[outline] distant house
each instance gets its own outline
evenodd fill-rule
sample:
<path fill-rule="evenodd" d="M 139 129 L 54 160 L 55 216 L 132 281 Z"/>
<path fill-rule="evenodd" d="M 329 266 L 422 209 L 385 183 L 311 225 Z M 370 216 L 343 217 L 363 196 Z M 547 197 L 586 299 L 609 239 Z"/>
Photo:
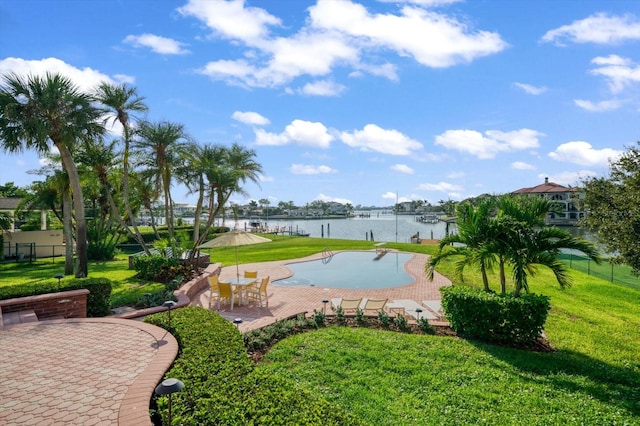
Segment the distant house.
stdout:
<path fill-rule="evenodd" d="M 558 211 L 547 215 L 546 222 L 550 225 L 576 225 L 578 221 L 584 217 L 585 211 L 579 210 L 577 204 L 578 199 L 584 198 L 584 194 L 574 187 L 566 187 L 549 181 L 546 177 L 543 184 L 528 188 L 522 188 L 512 192 L 511 194 L 543 197 L 558 204 Z"/>

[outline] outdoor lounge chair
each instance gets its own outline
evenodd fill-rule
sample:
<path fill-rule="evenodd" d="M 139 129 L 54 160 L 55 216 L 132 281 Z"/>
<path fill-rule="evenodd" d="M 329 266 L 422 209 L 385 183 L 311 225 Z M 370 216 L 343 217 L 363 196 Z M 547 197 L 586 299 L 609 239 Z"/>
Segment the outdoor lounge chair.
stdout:
<path fill-rule="evenodd" d="M 363 308 L 364 313 L 376 314 L 381 311 L 383 311 L 385 306 L 387 302 L 387 299 L 367 299 Z"/>
<path fill-rule="evenodd" d="M 262 307 L 263 296 L 266 302 L 266 306 L 268 306 L 267 286 L 268 286 L 270 279 L 269 275 L 261 280 L 260 286 L 258 287 L 249 286 L 247 289 L 247 294 L 249 299 L 258 300 L 260 304 L 260 307 Z"/>
<path fill-rule="evenodd" d="M 362 301 L 362 298 L 354 299 L 345 299 L 343 298 L 338 306 L 342 309 L 343 313 L 350 311 L 354 312 L 358 310 Z"/>

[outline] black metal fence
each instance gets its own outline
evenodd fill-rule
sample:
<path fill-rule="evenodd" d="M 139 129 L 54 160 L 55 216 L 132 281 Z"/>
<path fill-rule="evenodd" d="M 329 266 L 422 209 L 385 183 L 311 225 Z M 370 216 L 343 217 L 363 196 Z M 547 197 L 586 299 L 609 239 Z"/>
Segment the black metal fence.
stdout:
<path fill-rule="evenodd" d="M 640 277 L 632 275 L 632 269 L 628 266 L 611 263 L 608 259 L 604 261 L 599 265 L 587 257 L 574 254 L 561 254 L 560 259 L 571 267 L 570 268 L 578 270 L 592 276 L 607 280 L 613 283 L 620 284 L 632 288 L 640 290 Z"/>

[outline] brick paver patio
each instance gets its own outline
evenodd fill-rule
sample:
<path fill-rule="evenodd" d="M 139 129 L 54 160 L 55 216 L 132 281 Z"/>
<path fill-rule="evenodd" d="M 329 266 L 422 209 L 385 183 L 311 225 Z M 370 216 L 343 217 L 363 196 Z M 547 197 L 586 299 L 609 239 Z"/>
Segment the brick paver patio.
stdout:
<path fill-rule="evenodd" d="M 117 319 L 68 319 L 21 324 L 0 329 L 0 383 L 0 425 L 55 425 L 62 424 L 85 425 L 151 425 L 149 414 L 149 403 L 153 390 L 175 358 L 178 349 L 176 340 L 163 329 L 137 321 Z"/>

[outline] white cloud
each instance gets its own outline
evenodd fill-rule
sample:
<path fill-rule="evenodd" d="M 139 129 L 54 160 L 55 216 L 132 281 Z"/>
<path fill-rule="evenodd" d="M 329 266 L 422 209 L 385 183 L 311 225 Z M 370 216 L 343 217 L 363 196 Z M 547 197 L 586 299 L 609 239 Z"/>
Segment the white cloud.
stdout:
<path fill-rule="evenodd" d="M 215 79 L 224 80 L 229 84 L 250 87 L 276 87 L 289 84 L 292 80 L 303 75 L 315 77 L 330 75 L 337 67 L 350 67 L 352 76 L 360 75 L 364 72 L 393 80 L 398 78 L 396 65 L 388 62 L 380 64 L 380 52 L 393 51 L 400 57 L 411 57 L 421 64 L 430 67 L 448 67 L 502 51 L 507 45 L 497 33 L 472 29 L 465 23 L 453 17 L 429 11 L 424 7 L 450 3 L 445 0 L 435 2 L 424 0 L 411 3 L 422 3 L 423 7 L 403 5 L 396 14 L 371 14 L 364 6 L 347 1 L 320 0 L 308 9 L 309 17 L 295 33 L 287 37 L 275 36 L 270 29 L 286 28 L 279 19 L 261 8 L 246 6 L 244 1 L 221 1 L 191 0 L 179 10 L 183 15 L 195 18 L 205 23 L 215 37 L 230 40 L 240 50 L 244 49 L 243 59 L 218 59 L 208 63 L 196 71 Z M 336 94 L 337 85 L 330 90 L 312 85 L 302 89 L 301 93 L 325 96 L 329 93 Z"/>
<path fill-rule="evenodd" d="M 597 13 L 584 19 L 575 21 L 569 25 L 564 25 L 558 28 L 551 30 L 544 34 L 541 40 L 544 42 L 553 42 L 558 45 L 563 46 L 565 41 L 576 43 L 613 44 L 620 43 L 629 40 L 640 40 L 640 21 L 634 16 L 629 14 L 621 16 L 614 16 L 603 13 Z"/>
<path fill-rule="evenodd" d="M 326 202 L 334 202 L 342 204 L 348 204 L 346 203 L 352 204 L 351 200 L 344 198 L 334 197 L 321 193 L 314 199 Z"/>
<path fill-rule="evenodd" d="M 317 166 L 300 164 L 292 164 L 290 168 L 290 173 L 298 175 L 311 175 L 322 174 L 335 173 L 338 171 L 326 165 L 321 165 Z"/>
<path fill-rule="evenodd" d="M 607 81 L 609 88 L 614 93 L 620 93 L 624 88 L 630 84 L 640 82 L 640 67 L 628 58 L 623 58 L 617 55 L 610 55 L 606 57 L 596 57 L 591 62 L 599 67 L 590 71 L 591 74 L 604 77 Z"/>
<path fill-rule="evenodd" d="M 260 182 L 268 183 L 269 182 L 274 182 L 275 180 L 275 178 L 271 176 L 261 175 L 259 177 Z"/>
<path fill-rule="evenodd" d="M 319 148 L 328 148 L 331 142 L 334 138 L 323 124 L 318 122 L 311 122 L 297 119 L 287 126 L 283 132 L 279 134 L 270 133 L 260 129 L 255 129 L 256 139 L 256 144 L 261 145 L 285 145 L 291 143 Z"/>
<path fill-rule="evenodd" d="M 550 175 L 548 174 L 539 174 L 538 177 L 542 182 L 547 176 L 550 182 L 558 183 L 558 184 L 566 186 L 579 186 L 580 182 L 586 178 L 595 177 L 599 175 L 598 173 L 592 171 L 586 170 L 579 171 L 568 171 Z"/>
<path fill-rule="evenodd" d="M 249 111 L 245 112 L 240 111 L 236 111 L 232 114 L 232 118 L 236 120 L 245 124 L 261 126 L 270 124 L 270 120 L 260 114 L 256 112 Z"/>
<path fill-rule="evenodd" d="M 600 149 L 595 149 L 588 142 L 580 141 L 571 141 L 558 146 L 555 151 L 549 153 L 548 156 L 554 160 L 559 161 L 582 165 L 604 167 L 608 165 L 610 160 L 617 160 L 622 154 L 622 152 L 608 148 Z"/>
<path fill-rule="evenodd" d="M 422 190 L 431 191 L 446 192 L 444 193 L 455 191 L 461 191 L 463 188 L 459 185 L 449 183 L 445 182 L 440 182 L 436 183 L 425 183 L 418 185 L 418 189 Z"/>
<path fill-rule="evenodd" d="M 529 84 L 517 82 L 516 81 L 513 85 L 520 89 L 524 91 L 525 93 L 533 95 L 539 95 L 546 92 L 548 90 L 546 87 L 542 86 L 534 86 Z"/>
<path fill-rule="evenodd" d="M 494 158 L 497 153 L 504 152 L 509 152 L 535 148 L 539 146 L 538 138 L 545 135 L 537 131 L 525 128 L 514 131 L 505 132 L 497 130 L 487 130 L 484 135 L 477 131 L 471 130 L 449 130 L 435 137 L 435 144 L 443 147 L 475 156 L 480 159 L 487 159 Z"/>
<path fill-rule="evenodd" d="M 391 49 L 401 56 L 411 56 L 422 65 L 439 68 L 452 66 L 461 63 L 467 63 L 479 57 L 497 53 L 505 49 L 507 45 L 497 33 L 485 31 L 473 31 L 465 24 L 453 18 L 417 7 L 402 6 L 399 14 L 370 14 L 363 5 L 347 1 L 319 0 L 315 5 L 309 8 L 312 27 L 327 30 L 335 30 L 368 44 L 373 48 Z"/>
<path fill-rule="evenodd" d="M 280 19 L 270 14 L 263 9 L 255 7 L 245 7 L 244 0 L 222 1 L 198 0 L 191 0 L 185 5 L 177 10 L 185 16 L 192 16 L 204 22 L 218 36 L 229 39 L 242 41 L 251 46 L 260 45 L 269 33 L 268 27 L 281 25 Z"/>
<path fill-rule="evenodd" d="M 450 179 L 457 179 L 461 178 L 465 176 L 465 174 L 464 172 L 456 171 L 455 172 L 451 172 L 446 175 L 447 178 Z"/>
<path fill-rule="evenodd" d="M 397 172 L 405 174 L 414 174 L 415 170 L 410 167 L 404 164 L 396 164 L 392 166 L 391 165 L 390 169 Z"/>
<path fill-rule="evenodd" d="M 325 96 L 336 96 L 340 94 L 347 88 L 343 85 L 330 81 L 322 80 L 311 83 L 306 83 L 300 90 L 300 92 L 306 95 Z"/>
<path fill-rule="evenodd" d="M 341 132 L 340 138 L 347 145 L 354 148 L 358 148 L 362 151 L 373 151 L 385 154 L 394 155 L 411 155 L 416 151 L 421 150 L 424 145 L 393 129 L 389 130 L 381 128 L 374 124 L 366 124 L 362 130 L 356 130 L 352 133 L 346 132 Z"/>
<path fill-rule="evenodd" d="M 80 69 L 66 63 L 56 58 L 48 58 L 40 60 L 28 60 L 10 57 L 4 59 L 0 59 L 0 75 L 11 73 L 15 73 L 22 76 L 31 75 L 44 76 L 47 72 L 52 73 L 60 74 L 65 76 L 81 89 L 85 91 L 90 91 L 103 82 L 115 83 L 113 79 L 103 73 L 87 67 Z"/>
<path fill-rule="evenodd" d="M 183 55 L 191 52 L 187 49 L 183 48 L 184 44 L 175 40 L 152 34 L 143 34 L 139 35 L 128 35 L 123 41 L 124 43 L 129 44 L 136 48 L 141 47 L 145 47 L 149 48 L 156 53 L 166 55 Z"/>
<path fill-rule="evenodd" d="M 614 100 L 616 99 L 602 101 L 598 102 L 594 102 L 586 100 L 577 99 L 573 101 L 577 106 L 588 111 L 596 112 L 609 111 L 615 110 L 621 107 L 622 103 L 620 100 Z"/>
<path fill-rule="evenodd" d="M 524 162 L 518 161 L 511 163 L 510 168 L 516 170 L 535 170 L 535 166 L 532 165 Z"/>

